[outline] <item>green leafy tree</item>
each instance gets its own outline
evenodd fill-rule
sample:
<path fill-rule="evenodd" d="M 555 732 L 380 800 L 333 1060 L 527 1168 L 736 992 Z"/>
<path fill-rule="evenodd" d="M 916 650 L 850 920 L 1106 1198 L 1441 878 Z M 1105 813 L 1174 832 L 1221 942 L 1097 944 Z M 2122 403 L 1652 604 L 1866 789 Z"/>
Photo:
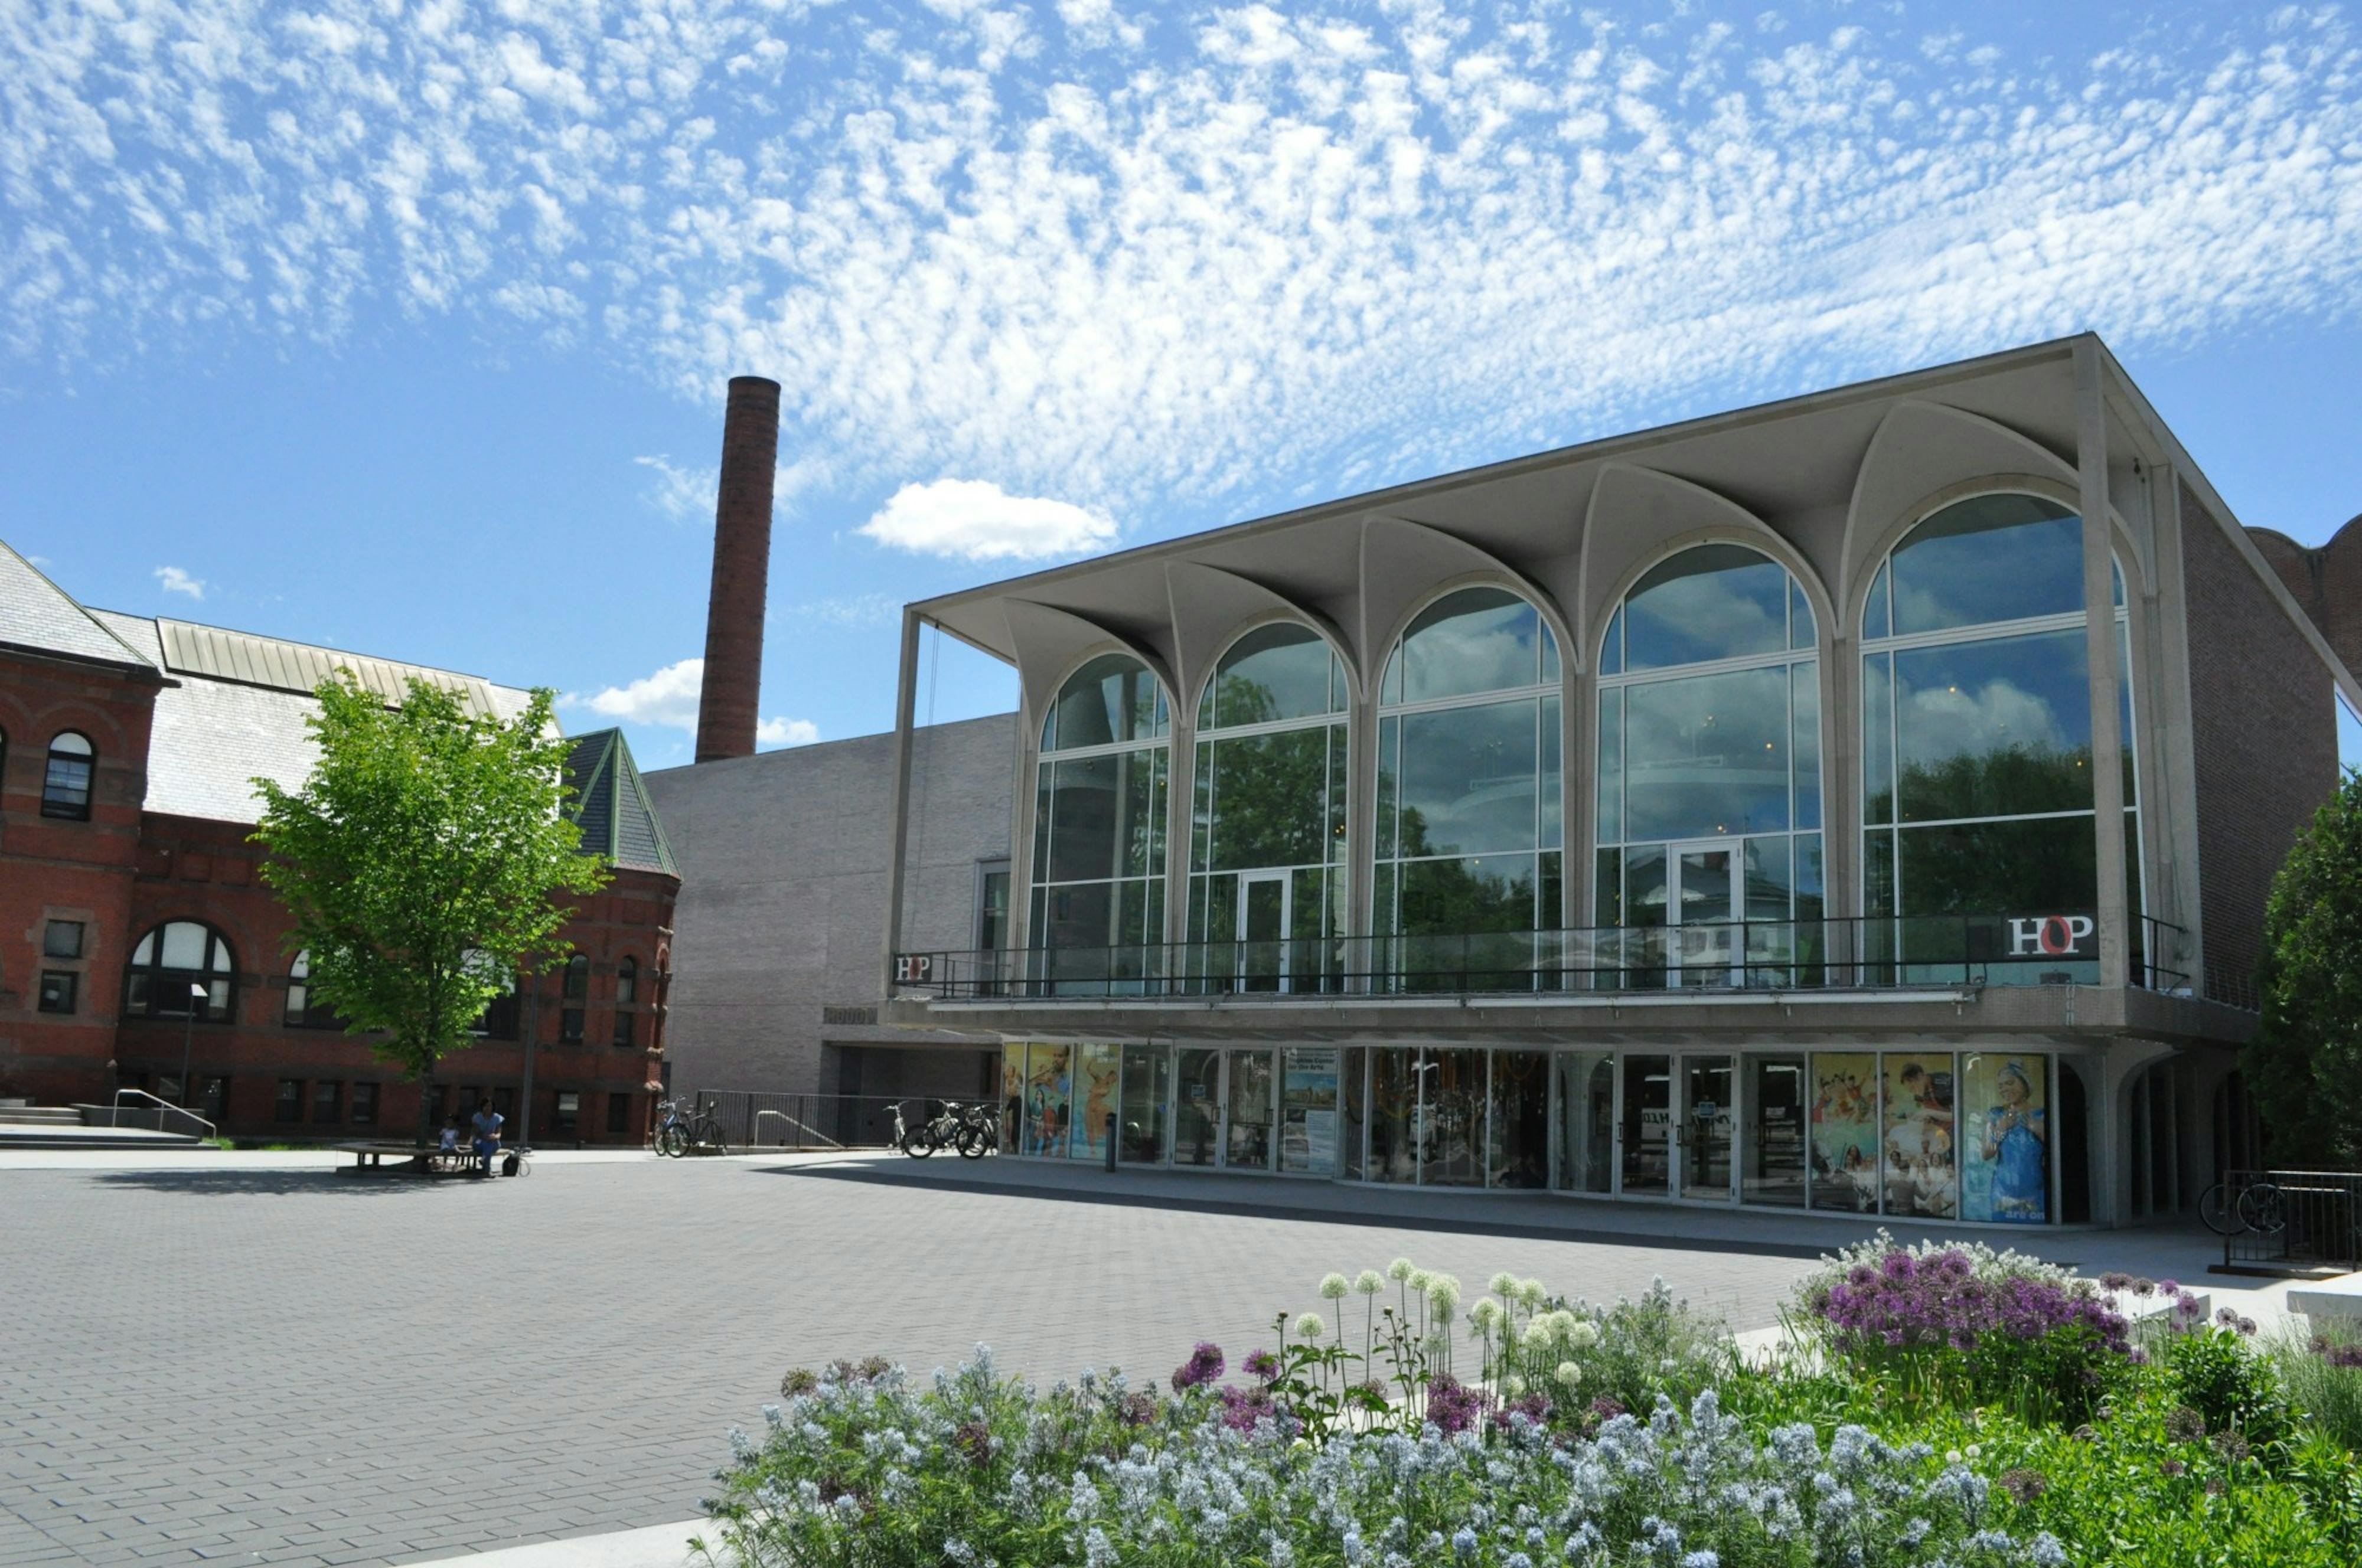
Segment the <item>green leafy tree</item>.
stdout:
<path fill-rule="evenodd" d="M 266 809 L 253 838 L 269 851 L 260 875 L 292 916 L 287 950 L 308 949 L 312 991 L 390 1065 L 423 1084 L 442 1057 L 472 1044 L 471 1026 L 520 971 L 541 972 L 563 961 L 571 948 L 557 935 L 573 911 L 562 897 L 593 892 L 609 878 L 603 862 L 579 853 L 579 830 L 563 814 L 566 744 L 552 721 L 552 693 L 540 689 L 513 723 L 472 714 L 450 690 L 413 679 L 400 706 L 390 708 L 344 670 L 317 689 L 319 711 L 306 720 L 320 744 L 320 760 L 298 792 L 256 778 Z M 419 1134 L 426 1142 L 431 1104 L 422 1093 Z"/>
<path fill-rule="evenodd" d="M 2243 1066 L 2276 1163 L 2353 1166 L 2362 1160 L 2362 770 L 2350 771 L 2297 842 L 2275 880 L 2267 911 L 2262 980 L 2263 1019 L 2257 1037 L 2243 1052 Z"/>

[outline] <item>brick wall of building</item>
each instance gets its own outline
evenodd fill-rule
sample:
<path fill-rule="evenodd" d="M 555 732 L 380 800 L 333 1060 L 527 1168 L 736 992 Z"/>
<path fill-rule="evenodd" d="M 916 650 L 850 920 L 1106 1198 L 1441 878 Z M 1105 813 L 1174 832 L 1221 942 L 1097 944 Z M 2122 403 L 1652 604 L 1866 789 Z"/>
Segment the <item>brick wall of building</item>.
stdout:
<path fill-rule="evenodd" d="M 2346 522 L 2324 546 L 2307 548 L 2273 529 L 2248 528 L 2249 536 L 2350 671 L 2362 667 L 2362 517 Z"/>
<path fill-rule="evenodd" d="M 0 1095 L 51 1100 L 91 1080 L 111 1055 L 139 834 L 156 679 L 65 661 L 0 653 Z M 68 729 L 88 737 L 96 754 L 90 821 L 60 821 L 41 815 L 43 784 L 50 740 Z M 75 1011 L 62 1015 L 38 1010 L 39 982 L 45 969 L 73 976 Z M 82 955 L 67 960 L 44 954 L 45 939 L 52 920 L 82 925 Z"/>
<path fill-rule="evenodd" d="M 2181 496 L 2203 941 L 2208 994 L 2250 1003 L 2270 882 L 2299 833 L 2337 783 L 2337 756 L 2332 675 L 2192 492 L 2184 486 Z"/>

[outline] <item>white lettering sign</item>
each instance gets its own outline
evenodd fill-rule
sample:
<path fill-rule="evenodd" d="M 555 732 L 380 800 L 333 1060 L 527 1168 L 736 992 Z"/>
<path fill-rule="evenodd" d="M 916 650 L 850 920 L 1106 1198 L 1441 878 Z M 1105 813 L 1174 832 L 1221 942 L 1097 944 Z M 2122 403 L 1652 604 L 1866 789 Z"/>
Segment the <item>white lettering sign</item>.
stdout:
<path fill-rule="evenodd" d="M 2012 956 L 2078 956 L 2082 951 L 2082 945 L 2095 932 L 2095 919 L 2087 915 L 2048 915 L 2009 919 Z"/>

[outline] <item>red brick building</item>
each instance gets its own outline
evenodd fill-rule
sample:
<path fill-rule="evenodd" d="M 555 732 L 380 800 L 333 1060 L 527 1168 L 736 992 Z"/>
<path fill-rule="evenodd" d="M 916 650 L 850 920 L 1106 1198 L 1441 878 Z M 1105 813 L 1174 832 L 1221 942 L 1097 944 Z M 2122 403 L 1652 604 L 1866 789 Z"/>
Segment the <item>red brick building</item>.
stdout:
<path fill-rule="evenodd" d="M 317 681 L 340 666 L 391 700 L 414 675 L 453 688 L 478 712 L 513 717 L 529 694 L 473 678 L 213 627 L 87 609 L 0 542 L 0 1095 L 49 1103 L 105 1103 L 117 1087 L 139 1088 L 195 1109 L 229 1135 L 297 1140 L 406 1134 L 416 1124 L 420 1091 L 308 1001 L 302 956 L 285 952 L 286 917 L 257 877 L 255 776 L 298 785 L 316 753 L 304 722 Z M 612 729 L 577 738 L 567 767 L 585 848 L 613 861 L 612 883 L 580 903 L 564 933 L 575 956 L 487 1011 L 476 1047 L 444 1061 L 425 1090 L 441 1109 L 458 1110 L 489 1093 L 516 1126 L 530 1072 L 530 1128 L 536 1142 L 636 1143 L 645 1139 L 656 1086 L 665 1080 L 664 1024 L 678 871 L 623 736 Z"/>

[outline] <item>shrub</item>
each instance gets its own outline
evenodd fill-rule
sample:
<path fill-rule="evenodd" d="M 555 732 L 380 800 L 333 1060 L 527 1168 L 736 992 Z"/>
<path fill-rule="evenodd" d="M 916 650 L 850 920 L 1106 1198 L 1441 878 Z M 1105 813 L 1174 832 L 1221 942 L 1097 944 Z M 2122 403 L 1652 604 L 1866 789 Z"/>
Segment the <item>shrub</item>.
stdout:
<path fill-rule="evenodd" d="M 742 1568 L 937 1568 L 942 1563 L 1227 1568 L 1247 1563 L 1393 1568 L 1427 1564 L 1798 1568 L 1839 1561 L 1873 1568 L 2064 1564 L 2057 1540 L 1999 1529 L 1992 1485 L 1966 1465 L 1846 1426 L 1824 1443 L 1809 1425 L 1787 1426 L 1756 1441 L 1706 1393 L 1684 1415 L 1662 1401 L 1647 1419 L 1617 1416 L 1592 1441 L 1556 1441 L 1522 1419 L 1448 1437 L 1430 1421 L 1415 1436 L 1397 1430 L 1338 1431 L 1320 1444 L 1292 1439 L 1271 1419 L 1241 1430 L 1202 1387 L 1156 1403 L 1144 1420 L 1120 1376 L 1089 1377 L 1045 1395 L 999 1376 L 982 1351 L 968 1365 L 915 1386 L 897 1372 L 875 1378 L 822 1374 L 815 1388 L 770 1411 L 763 1441 L 736 1438 L 701 1552 Z"/>
<path fill-rule="evenodd" d="M 2212 1431 L 2236 1431 L 2257 1445 L 2277 1441 L 2286 1434 L 2286 1402 L 2272 1358 L 2252 1352 L 2246 1338 L 2230 1327 L 2217 1327 L 2173 1336 L 2165 1342 L 2164 1360 L 2171 1389 L 2183 1408 L 2194 1411 Z"/>
<path fill-rule="evenodd" d="M 2286 1338 L 2275 1345 L 2272 1353 L 2289 1404 L 2306 1418 L 2317 1434 L 2352 1454 L 2362 1453 L 2362 1339 L 2353 1327 L 2327 1319 L 2311 1339 Z"/>

